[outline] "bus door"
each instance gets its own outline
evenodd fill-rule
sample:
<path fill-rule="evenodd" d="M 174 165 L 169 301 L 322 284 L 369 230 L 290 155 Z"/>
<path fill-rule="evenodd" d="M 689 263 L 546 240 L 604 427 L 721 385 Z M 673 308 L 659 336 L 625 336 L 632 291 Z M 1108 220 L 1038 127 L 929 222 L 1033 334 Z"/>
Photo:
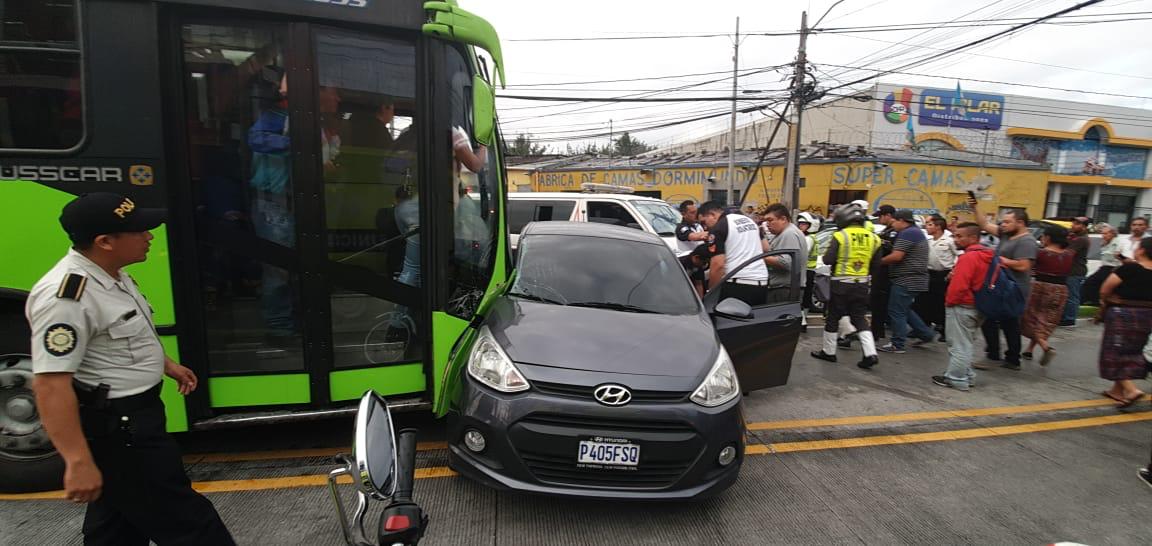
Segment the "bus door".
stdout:
<path fill-rule="evenodd" d="M 214 408 L 321 405 L 359 397 L 369 387 L 387 395 L 423 396 L 427 377 L 421 364 L 428 349 L 429 314 L 422 284 L 421 220 L 419 131 L 421 123 L 415 38 L 356 32 L 296 22 L 176 17 L 168 26 L 178 37 L 178 92 L 173 116 L 182 136 L 175 170 L 185 175 L 174 198 L 173 215 L 182 235 L 173 253 L 189 257 L 182 284 L 187 295 L 181 320 L 182 357 L 207 379 L 208 389 L 189 406 L 193 418 L 206 416 Z"/>

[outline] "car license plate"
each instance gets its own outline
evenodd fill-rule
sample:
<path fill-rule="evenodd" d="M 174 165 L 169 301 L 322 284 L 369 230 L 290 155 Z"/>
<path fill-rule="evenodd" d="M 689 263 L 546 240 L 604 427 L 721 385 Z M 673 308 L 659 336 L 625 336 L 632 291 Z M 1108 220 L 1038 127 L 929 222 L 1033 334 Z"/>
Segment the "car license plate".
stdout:
<path fill-rule="evenodd" d="M 616 443 L 589 441 L 579 441 L 578 463 L 620 466 L 638 466 L 640 446 L 626 442 Z"/>

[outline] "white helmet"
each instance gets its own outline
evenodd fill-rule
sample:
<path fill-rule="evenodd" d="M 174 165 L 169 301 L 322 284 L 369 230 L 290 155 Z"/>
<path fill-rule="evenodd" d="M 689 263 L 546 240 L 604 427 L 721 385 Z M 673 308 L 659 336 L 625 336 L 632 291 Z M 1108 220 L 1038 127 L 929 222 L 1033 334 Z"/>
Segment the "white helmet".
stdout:
<path fill-rule="evenodd" d="M 808 212 L 801 212 L 797 217 L 797 224 L 802 222 L 810 224 L 808 228 L 802 231 L 806 233 L 814 233 L 820 230 L 821 222 L 812 214 Z"/>
<path fill-rule="evenodd" d="M 868 201 L 863 199 L 857 199 L 848 204 L 851 205 L 857 205 L 867 214 L 870 210 Z"/>

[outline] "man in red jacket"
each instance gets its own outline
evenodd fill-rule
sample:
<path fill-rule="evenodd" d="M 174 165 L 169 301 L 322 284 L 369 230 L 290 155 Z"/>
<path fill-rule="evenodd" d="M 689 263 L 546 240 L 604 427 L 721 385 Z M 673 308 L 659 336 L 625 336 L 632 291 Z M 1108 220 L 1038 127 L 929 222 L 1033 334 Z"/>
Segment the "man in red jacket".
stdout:
<path fill-rule="evenodd" d="M 976 332 L 980 331 L 981 317 L 975 307 L 975 293 L 981 289 L 994 254 L 990 249 L 980 244 L 981 227 L 974 223 L 960 223 L 953 234 L 956 247 L 966 251 L 958 259 L 952 272 L 946 293 L 946 335 L 948 342 L 950 359 L 947 371 L 942 375 L 931 377 L 935 384 L 967 392 L 971 388 L 975 375 L 972 368 L 973 345 Z"/>

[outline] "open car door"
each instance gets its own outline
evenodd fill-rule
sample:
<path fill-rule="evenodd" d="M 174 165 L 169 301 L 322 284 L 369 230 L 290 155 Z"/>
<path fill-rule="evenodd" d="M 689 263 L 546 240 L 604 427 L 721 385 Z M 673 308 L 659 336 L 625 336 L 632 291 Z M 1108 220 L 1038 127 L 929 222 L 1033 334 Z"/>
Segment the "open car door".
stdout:
<path fill-rule="evenodd" d="M 766 252 L 741 264 L 727 273 L 719 286 L 746 267 L 768 256 L 790 254 L 792 258 L 791 282 L 788 301 L 752 306 L 735 298 L 720 299 L 720 288 L 715 288 L 704 295 L 703 302 L 712 319 L 720 340 L 726 349 L 736 369 L 742 390 L 746 392 L 787 384 L 793 357 L 800 333 L 802 289 L 800 285 L 801 268 L 806 264 L 795 250 L 778 250 Z M 772 270 L 772 274 L 782 274 L 781 270 Z"/>

